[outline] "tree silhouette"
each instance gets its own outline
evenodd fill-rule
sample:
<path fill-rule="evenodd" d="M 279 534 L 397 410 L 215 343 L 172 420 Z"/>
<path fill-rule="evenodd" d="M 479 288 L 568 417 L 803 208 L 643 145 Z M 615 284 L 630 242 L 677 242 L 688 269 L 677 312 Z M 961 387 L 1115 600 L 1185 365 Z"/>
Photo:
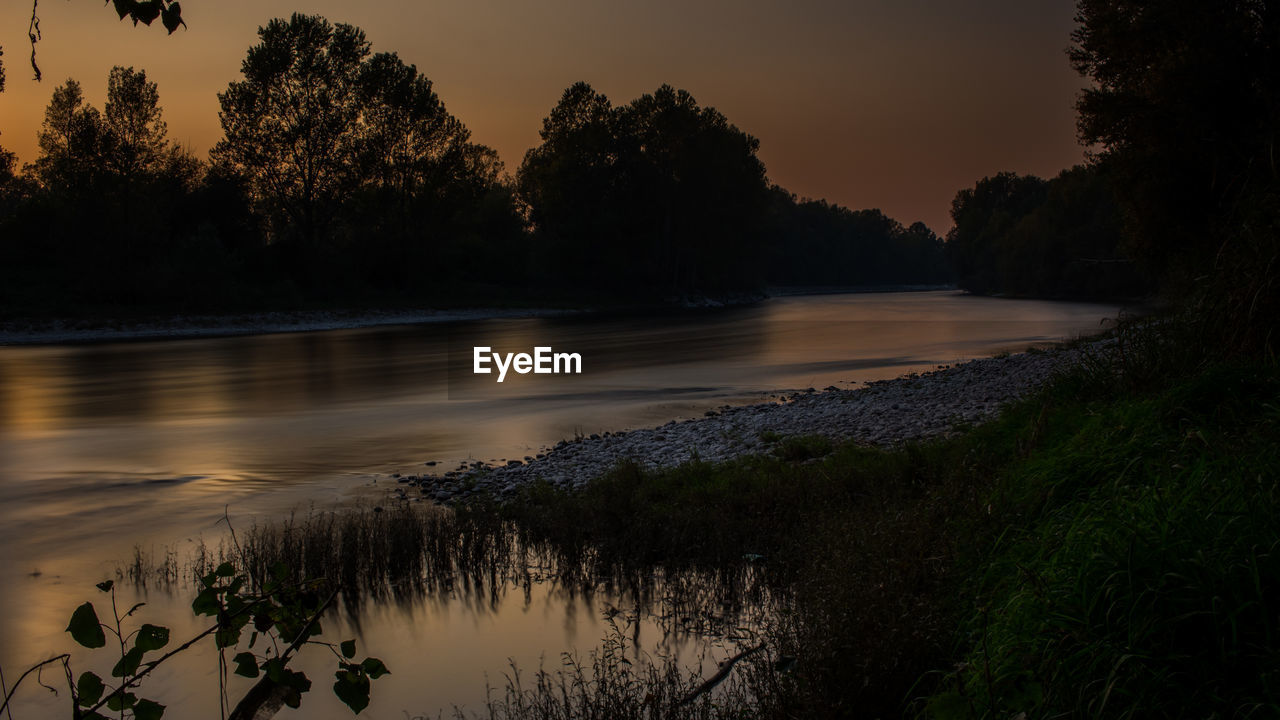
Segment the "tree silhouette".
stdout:
<path fill-rule="evenodd" d="M 624 273 L 632 278 L 632 291 L 672 293 L 702 292 L 755 287 L 761 283 L 762 220 L 768 193 L 763 164 L 757 159 L 758 141 L 731 125 L 716 109 L 700 107 L 688 92 L 665 86 L 618 109 L 584 82 L 569 87 L 543 123 L 542 144 L 527 153 L 518 176 L 518 188 L 528 206 L 540 243 L 558 262 L 555 271 L 566 279 L 598 288 L 617 287 L 616 278 Z"/>
<path fill-rule="evenodd" d="M 101 114 L 95 107 L 85 105 L 81 83 L 69 78 L 62 87 L 56 88 L 48 105 L 38 138 L 39 154 L 34 164 L 35 175 L 45 187 L 60 191 L 88 188 L 92 181 L 105 167 L 106 144 L 105 127 Z"/>
<path fill-rule="evenodd" d="M 5 187 L 13 180 L 16 163 L 16 155 L 0 146 L 0 187 Z M 5 88 L 5 75 L 3 61 L 3 48 L 0 46 L 0 93 L 3 93 Z"/>
<path fill-rule="evenodd" d="M 1079 0 L 1071 59 L 1076 70 L 1093 81 L 1077 101 L 1081 141 L 1098 145 L 1121 177 L 1120 185 L 1140 241 L 1150 260 L 1163 265 L 1169 256 L 1187 252 L 1201 255 L 1217 251 L 1213 228 L 1249 192 L 1277 180 L 1276 144 L 1280 110 L 1280 3 L 1275 0 L 1222 0 L 1211 3 L 1179 0 Z"/>
<path fill-rule="evenodd" d="M 232 82 L 220 97 L 224 136 L 210 154 L 222 177 L 239 178 L 266 225 L 269 243 L 279 249 L 280 261 L 313 290 L 369 281 L 387 290 L 418 292 L 424 268 L 452 256 L 455 270 L 475 263 L 452 251 L 482 232 L 494 232 L 491 247 L 501 247 L 522 230 L 495 151 L 472 143 L 468 129 L 447 111 L 428 79 L 393 53 L 371 54 L 371 46 L 360 29 L 297 13 L 288 20 L 275 19 L 259 30 L 260 43 L 250 49 L 242 68 L 243 80 Z M 487 261 L 493 256 L 481 246 L 474 255 Z"/>
<path fill-rule="evenodd" d="M 1136 270 L 1123 235 L 1122 213 L 1116 199 L 1115 183 L 1110 167 L 1103 162 L 1069 169 L 1050 181 L 1006 172 L 980 180 L 972 189 L 960 190 L 952 204 L 953 227 L 945 247 L 956 271 L 959 286 L 973 292 L 1055 297 L 1135 297 L 1150 291 L 1149 282 Z"/>
<path fill-rule="evenodd" d="M 110 161 L 116 171 L 127 177 L 133 177 L 144 170 L 154 168 L 167 151 L 167 127 L 162 118 L 157 85 L 147 80 L 145 72 L 116 66 L 109 73 L 107 98 L 104 108 L 104 120 L 111 138 Z"/>
<path fill-rule="evenodd" d="M 259 30 L 260 43 L 250 49 L 242 67 L 243 81 L 232 82 L 219 97 L 224 138 L 212 149 L 211 158 L 246 178 L 253 199 L 265 210 L 277 239 L 297 239 L 314 246 L 328 230 L 334 209 L 359 181 L 357 136 L 351 131 L 360 116 L 359 79 L 371 46 L 361 30 L 346 24 L 333 25 L 323 18 L 295 13 L 289 21 L 274 19 Z"/>

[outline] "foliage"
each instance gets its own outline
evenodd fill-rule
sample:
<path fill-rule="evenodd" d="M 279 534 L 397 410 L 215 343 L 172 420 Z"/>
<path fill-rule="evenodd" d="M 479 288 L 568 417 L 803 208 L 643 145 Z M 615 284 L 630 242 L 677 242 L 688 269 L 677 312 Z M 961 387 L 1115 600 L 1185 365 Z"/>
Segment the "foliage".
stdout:
<path fill-rule="evenodd" d="M 149 26 L 158 18 L 170 35 L 180 27 L 187 27 L 181 16 L 181 4 L 175 0 L 112 0 L 114 8 L 121 20 L 128 17 L 132 20 L 135 26 L 140 22 Z"/>
<path fill-rule="evenodd" d="M 89 649 L 105 648 L 108 633 L 117 641 L 120 658 L 111 671 L 112 682 L 92 672 L 84 672 L 73 682 L 68 654 L 57 657 L 66 671 L 77 718 L 104 720 L 102 708 L 139 720 L 159 720 L 167 708 L 134 692 L 156 667 L 211 635 L 222 667 L 227 668 L 226 652 L 246 643 L 246 649 L 234 656 L 235 675 L 261 679 L 228 715 L 232 720 L 272 716 L 282 704 L 295 709 L 312 684 L 305 674 L 288 667 L 292 658 L 306 644 L 323 644 L 332 651 L 338 662 L 333 691 L 356 714 L 368 706 L 371 681 L 390 673 L 382 661 L 371 657 L 357 661 L 355 640 L 348 640 L 336 645 L 311 639 L 321 634 L 320 618 L 333 600 L 336 590 L 323 597 L 324 581 L 294 581 L 290 569 L 278 564 L 268 577 L 253 579 L 237 572 L 232 564 L 226 561 L 199 579 L 201 589 L 191 604 L 194 614 L 213 618 L 216 623 L 178 647 L 159 655 L 170 644 L 169 628 L 146 623 L 130 630 L 123 624 L 146 604 L 138 603 L 122 614 L 117 608 L 115 584 L 108 579 L 96 587 L 111 597 L 112 622 L 101 622 L 92 602 L 85 602 L 73 612 L 67 630 L 77 644 Z M 27 671 L 9 691 L 0 710 L 5 710 L 18 686 L 32 670 Z M 261 650 L 253 650 L 262 638 Z M 225 672 L 218 677 L 225 684 Z"/>
<path fill-rule="evenodd" d="M 947 284 L 952 278 L 941 240 L 923 223 L 917 222 L 908 227 L 874 209 L 854 211 L 822 200 L 800 200 L 780 187 L 774 186 L 771 191 L 770 216 L 770 236 L 767 254 L 767 277 L 771 285 L 878 285 Z"/>
<path fill-rule="evenodd" d="M 359 182 L 360 168 L 354 161 L 358 150 L 355 129 L 360 117 L 358 78 L 371 47 L 363 32 L 345 23 L 335 27 L 320 17 L 294 14 L 289 21 L 274 19 L 258 31 L 262 42 L 250 49 L 242 68 L 244 80 L 231 83 L 219 99 L 222 109 L 220 117 L 226 137 L 212 150 L 212 159 L 246 178 L 254 201 L 262 204 L 278 235 L 292 228 L 307 244 L 315 244 L 328 227 L 331 213 Z"/>
<path fill-rule="evenodd" d="M 150 26 L 156 19 L 161 19 L 161 24 L 171 36 L 180 27 L 187 27 L 181 15 L 181 4 L 175 0 L 109 0 L 121 21 L 128 16 L 136 27 L 140 23 Z M 32 0 L 32 10 L 28 30 L 28 34 L 31 45 L 31 65 L 36 81 L 42 80 L 42 73 L 36 60 L 36 44 L 42 37 L 38 12 L 38 0 Z M 2 72 L 0 72 L 0 92 L 3 88 Z"/>
<path fill-rule="evenodd" d="M 543 143 L 529 154 L 513 182 L 492 150 L 474 142 L 466 126 L 449 113 L 426 77 L 392 53 L 376 53 L 360 29 L 299 14 L 267 23 L 244 60 L 241 77 L 219 95 L 225 136 L 204 164 L 168 140 L 157 86 L 140 69 L 113 68 L 104 107 L 92 107 L 74 78 L 54 90 L 41 131 L 39 156 L 18 177 L 6 171 L 7 154 L 0 154 L 0 306 L 11 314 L 64 316 L 272 310 L 353 305 L 367 307 L 520 303 L 589 305 L 680 300 L 691 295 L 743 295 L 766 284 L 884 285 L 947 282 L 938 238 L 919 222 L 907 228 L 877 211 L 851 211 L 819 201 L 801 201 L 767 182 L 755 139 L 735 127 L 721 113 L 666 85 L 617 109 L 584 83 L 571 87 L 543 124 Z"/>
<path fill-rule="evenodd" d="M 1009 527 L 981 551 L 967 590 L 975 600 L 962 643 L 966 654 L 948 689 L 932 698 L 929 714 L 938 717 L 1128 717 L 1173 716 L 1264 717 L 1280 710 L 1280 671 L 1275 623 L 1280 572 L 1275 540 L 1280 534 L 1274 511 L 1280 473 L 1280 416 L 1276 412 L 1280 381 L 1273 365 L 1219 364 L 1220 346 L 1189 347 L 1177 321 L 1128 330 L 1129 351 L 1111 353 L 1061 379 L 1039 402 L 1044 408 L 1022 435 L 1034 445 L 1026 458 L 1002 469 L 990 512 Z"/>
<path fill-rule="evenodd" d="M 1280 116 L 1280 4 L 1272 0 L 1225 0 L 1211 4 L 1180 0 L 1079 0 L 1071 59 L 1075 68 L 1092 82 L 1077 101 L 1081 140 L 1096 145 L 1116 174 L 1118 194 L 1124 206 L 1133 245 L 1175 302 L 1220 316 L 1220 322 L 1235 329 L 1229 341 L 1243 353 L 1273 352 L 1280 308 L 1276 286 L 1280 260 L 1280 177 L 1275 157 Z"/>
<path fill-rule="evenodd" d="M 466 255 L 453 250 L 491 229 L 494 248 L 471 261 L 478 266 L 489 260 L 512 264 L 500 255 L 507 240 L 522 230 L 514 206 L 504 196 L 500 165 L 493 150 L 471 143 L 469 131 L 443 107 L 429 80 L 391 53 L 371 54 L 371 46 L 360 29 L 296 13 L 289 20 L 275 19 L 259 30 L 260 43 L 250 49 L 243 66 L 244 80 L 231 83 L 220 99 L 225 137 L 210 154 L 220 173 L 239 180 L 254 208 L 266 219 L 267 241 L 276 245 L 302 281 L 342 286 L 366 277 L 396 289 L 414 289 L 426 268 Z"/>
<path fill-rule="evenodd" d="M 1114 197 L 1114 184 L 1108 166 L 1098 164 L 1071 168 L 1050 181 L 1005 172 L 981 180 L 971 189 L 960 190 L 952 204 L 954 227 L 947 236 L 946 250 L 962 288 L 978 293 L 998 293 L 1025 296 L 1096 298 L 1140 296 L 1148 292 L 1150 285 L 1128 256 L 1119 208 Z"/>
<path fill-rule="evenodd" d="M 582 82 L 569 87 L 543 123 L 542 144 L 528 152 L 518 174 L 519 195 L 529 207 L 537 244 L 558 261 L 546 271 L 569 282 L 605 288 L 626 271 L 639 292 L 676 293 L 752 288 L 760 284 L 761 218 L 767 192 L 763 165 L 756 156 L 759 141 L 739 130 L 714 108 L 700 107 L 690 93 L 666 86 L 615 109 L 606 97 Z"/>
<path fill-rule="evenodd" d="M 1136 225 L 1136 236 L 1149 257 L 1167 264 L 1180 255 L 1192 253 L 1200 260 L 1209 259 L 1223 238 L 1214 232 L 1240 197 L 1276 182 L 1275 145 L 1280 108 L 1278 8 L 1271 0 L 1225 0 L 1211 5 L 1187 0 L 1156 2 L 1149 0 L 1079 0 L 1071 59 L 1073 66 L 1092 81 L 1077 103 L 1080 137 L 1085 144 L 1097 144 L 1119 171 L 1123 193 Z"/>

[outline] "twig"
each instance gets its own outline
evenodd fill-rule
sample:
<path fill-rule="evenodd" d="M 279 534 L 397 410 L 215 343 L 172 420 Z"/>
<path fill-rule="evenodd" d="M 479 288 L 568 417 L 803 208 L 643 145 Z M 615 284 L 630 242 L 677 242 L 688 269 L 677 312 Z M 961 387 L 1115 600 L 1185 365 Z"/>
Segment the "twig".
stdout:
<path fill-rule="evenodd" d="M 4 693 L 7 697 L 8 692 L 7 683 L 5 682 L 2 665 L 0 666 L 0 693 Z M 11 708 L 6 707 L 6 713 L 8 716 L 9 720 L 13 720 Z"/>
<path fill-rule="evenodd" d="M 288 691 L 287 687 L 272 680 L 265 674 L 241 699 L 231 713 L 230 720 L 259 720 L 273 717 L 284 703 L 284 694 Z M 339 590 L 335 589 L 320 606 L 303 627 L 297 636 L 284 652 L 278 656 L 283 665 L 287 665 L 291 655 L 308 642 L 310 631 L 336 597 Z"/>
<path fill-rule="evenodd" d="M 91 714 L 103 706 L 113 697 L 118 695 L 135 686 L 156 667 L 171 657 L 187 649 L 205 637 L 223 629 L 223 623 L 219 622 L 205 630 L 183 644 L 154 661 L 146 663 L 146 669 L 137 674 L 100 700 L 97 704 L 85 711 L 85 714 Z M 248 604 L 239 611 L 228 616 L 228 618 L 238 617 L 269 599 L 262 597 Z"/>
<path fill-rule="evenodd" d="M 766 645 L 762 643 L 753 648 L 743 651 L 722 663 L 718 672 L 691 693 L 674 705 L 672 709 L 681 707 L 688 704 L 700 696 L 711 690 L 727 678 L 737 662 L 764 649 Z"/>
<path fill-rule="evenodd" d="M 36 60 L 36 43 L 41 39 L 41 35 L 39 25 L 39 19 L 37 14 L 38 4 L 38 0 L 33 0 L 33 5 L 30 23 L 29 24 L 28 33 L 31 46 L 31 53 L 30 62 L 35 75 L 35 79 L 38 83 L 42 78 L 42 74 Z"/>
<path fill-rule="evenodd" d="M 47 665 L 60 661 L 65 664 L 70 658 L 69 654 L 64 653 L 39 663 L 26 670 L 19 678 L 13 687 L 6 693 L 3 705 L 0 705 L 0 709 L 9 713 L 11 718 L 10 703 L 11 699 L 16 692 L 19 686 L 27 676 Z"/>

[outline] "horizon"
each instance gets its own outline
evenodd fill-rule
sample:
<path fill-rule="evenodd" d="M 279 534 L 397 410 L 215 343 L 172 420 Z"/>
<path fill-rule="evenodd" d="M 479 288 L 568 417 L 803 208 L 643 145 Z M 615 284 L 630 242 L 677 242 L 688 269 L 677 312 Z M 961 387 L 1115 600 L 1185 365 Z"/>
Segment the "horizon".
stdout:
<path fill-rule="evenodd" d="M 495 149 L 511 175 L 536 143 L 541 123 L 567 86 L 582 79 L 620 105 L 665 84 L 688 90 L 702 106 L 715 107 L 740 129 L 758 138 L 770 180 L 803 198 L 822 199 L 854 209 L 877 208 L 906 225 L 921 220 L 942 236 L 951 226 L 949 209 L 956 192 L 1002 170 L 1049 177 L 1085 159 L 1075 136 L 1075 94 L 1085 85 L 1066 61 L 1075 4 L 1067 0 L 1033 8 L 1008 0 L 988 0 L 960 9 L 926 2 L 841 4 L 819 0 L 785 8 L 712 2 L 684 12 L 669 1 L 640 8 L 598 8 L 580 0 L 564 0 L 548 10 L 492 2 L 482 6 L 344 5 L 325 0 L 295 7 L 275 1 L 220 5 L 217 13 L 198 6 L 182 8 L 189 27 L 168 37 L 160 26 L 135 28 L 106 7 L 64 4 L 40 7 L 42 38 L 36 50 L 44 81 L 34 83 L 25 53 L 28 7 L 10 9 L 0 42 L 6 49 L 8 86 L 0 98 L 0 145 L 16 153 L 23 164 L 35 159 L 40 122 L 53 91 L 70 77 L 82 83 L 88 103 L 102 107 L 108 71 L 114 64 L 142 69 L 159 87 L 170 138 L 203 159 L 221 134 L 216 95 L 237 78 L 247 49 L 257 42 L 257 28 L 272 18 L 302 12 L 361 27 L 377 52 L 395 52 L 427 76 L 447 108 L 471 130 L 472 140 Z"/>

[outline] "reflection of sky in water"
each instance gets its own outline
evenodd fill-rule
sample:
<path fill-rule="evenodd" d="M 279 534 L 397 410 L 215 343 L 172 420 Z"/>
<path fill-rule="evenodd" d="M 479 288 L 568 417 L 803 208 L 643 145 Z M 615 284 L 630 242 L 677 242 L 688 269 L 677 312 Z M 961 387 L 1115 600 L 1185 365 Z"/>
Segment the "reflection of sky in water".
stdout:
<path fill-rule="evenodd" d="M 680 314 L 507 320 L 250 337 L 69 346 L 0 348 L 0 585 L 0 663 L 9 669 L 66 648 L 65 618 L 108 569 L 132 554 L 134 545 L 182 548 L 189 539 L 218 537 L 224 506 L 240 524 L 312 504 L 326 508 L 351 497 L 381 497 L 388 482 L 373 483 L 374 473 L 428 470 L 421 463 L 436 459 L 439 473 L 466 459 L 495 460 L 524 457 L 573 435 L 654 425 L 724 404 L 762 400 L 770 390 L 855 384 L 1095 331 L 1118 308 L 1100 305 L 995 299 L 938 292 L 779 298 L 751 308 Z M 450 656 L 437 671 L 451 689 L 482 687 L 484 669 L 498 685 L 507 655 L 527 657 L 599 640 L 598 614 L 587 609 L 549 614 L 578 618 L 575 640 L 561 624 L 534 620 L 535 610 L 522 609 L 489 621 L 458 607 L 443 616 L 425 604 L 406 622 L 371 618 L 363 628 L 401 651 L 406 626 L 449 638 L 449 651 L 424 655 L 423 663 Z M 514 353 L 545 345 L 584 356 L 582 376 L 509 376 L 503 384 L 469 373 L 474 344 Z M 395 717 L 430 708 L 394 707 Z"/>

